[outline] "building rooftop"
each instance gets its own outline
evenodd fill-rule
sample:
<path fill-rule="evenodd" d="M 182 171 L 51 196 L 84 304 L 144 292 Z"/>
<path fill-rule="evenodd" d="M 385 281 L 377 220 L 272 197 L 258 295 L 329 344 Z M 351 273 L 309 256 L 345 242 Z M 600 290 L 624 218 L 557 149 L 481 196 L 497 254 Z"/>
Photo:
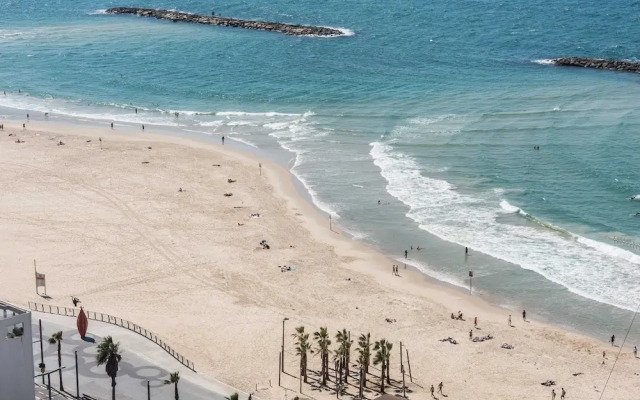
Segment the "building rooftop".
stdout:
<path fill-rule="evenodd" d="M 0 301 L 0 320 L 13 317 L 13 316 L 27 313 L 28 311 L 12 304 L 2 301 Z"/>

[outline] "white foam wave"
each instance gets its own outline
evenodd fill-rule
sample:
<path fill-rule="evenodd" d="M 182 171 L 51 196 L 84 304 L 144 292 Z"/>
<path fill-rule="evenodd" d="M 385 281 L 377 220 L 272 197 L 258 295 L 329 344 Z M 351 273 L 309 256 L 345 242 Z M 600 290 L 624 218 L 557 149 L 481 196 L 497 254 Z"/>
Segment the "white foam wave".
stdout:
<path fill-rule="evenodd" d="M 505 200 L 502 200 L 500 203 L 500 207 L 505 211 L 508 213 L 517 213 L 521 212 L 521 209 L 512 205 Z"/>
<path fill-rule="evenodd" d="M 107 14 L 106 9 L 99 9 L 89 13 L 89 15 L 103 15 Z"/>
<path fill-rule="evenodd" d="M 228 126 L 258 126 L 254 123 L 249 121 L 232 121 L 225 124 Z"/>
<path fill-rule="evenodd" d="M 224 124 L 224 121 L 218 120 L 214 120 L 216 121 L 212 121 L 200 122 L 198 125 L 205 127 L 218 127 Z"/>
<path fill-rule="evenodd" d="M 231 135 L 227 136 L 225 136 L 229 139 L 234 141 L 239 142 L 254 148 L 258 148 L 258 146 L 251 142 L 247 140 L 239 138 L 235 136 L 229 136 Z"/>
<path fill-rule="evenodd" d="M 554 65 L 555 63 L 556 62 L 552 59 L 535 59 L 531 61 L 536 64 L 545 65 Z"/>
<path fill-rule="evenodd" d="M 216 112 L 215 115 L 222 116 L 264 116 L 268 117 L 283 116 L 302 116 L 302 114 L 283 113 L 277 112 L 267 112 L 261 113 L 253 112 L 231 111 L 222 111 L 220 112 Z"/>
<path fill-rule="evenodd" d="M 342 32 L 342 36 L 350 37 L 355 35 L 355 33 L 353 30 L 346 28 L 341 27 L 337 27 L 325 26 L 326 28 L 338 30 L 341 32 Z"/>
<path fill-rule="evenodd" d="M 370 154 L 387 182 L 387 191 L 409 207 L 408 217 L 417 222 L 420 228 L 448 241 L 460 244 L 535 272 L 581 296 L 633 311 L 640 300 L 635 284 L 640 278 L 640 257 L 626 250 L 577 235 L 530 216 L 526 212 L 489 192 L 480 196 L 465 195 L 455 190 L 448 182 L 427 177 L 417 162 L 411 157 L 394 150 L 391 143 L 373 142 Z M 500 215 L 506 212 L 520 214 L 533 224 L 509 224 L 501 222 Z"/>

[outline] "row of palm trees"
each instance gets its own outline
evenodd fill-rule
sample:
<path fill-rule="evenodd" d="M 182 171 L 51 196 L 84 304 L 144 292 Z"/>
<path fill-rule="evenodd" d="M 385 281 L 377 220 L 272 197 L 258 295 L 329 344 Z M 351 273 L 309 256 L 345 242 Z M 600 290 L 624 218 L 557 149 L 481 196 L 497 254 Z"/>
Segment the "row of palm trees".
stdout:
<path fill-rule="evenodd" d="M 325 387 L 330 380 L 329 369 L 329 358 L 332 353 L 335 364 L 335 371 L 337 383 L 348 383 L 352 342 L 349 332 L 345 329 L 337 331 L 335 340 L 338 347 L 331 352 L 330 347 L 332 343 L 327 327 L 322 327 L 312 335 L 317 347 L 313 348 L 309 338 L 310 334 L 305 332 L 304 326 L 296 327 L 294 335 L 296 355 L 300 358 L 299 370 L 301 378 L 308 384 L 307 370 L 308 354 L 316 354 L 320 356 L 321 362 L 321 369 L 320 374 L 321 384 Z M 359 393 L 361 398 L 367 383 L 366 378 L 371 363 L 381 366 L 380 392 L 385 393 L 385 380 L 387 385 L 391 384 L 389 374 L 391 350 L 394 344 L 385 339 L 381 339 L 373 343 L 373 350 L 370 333 L 359 335 L 356 350 L 358 354 L 356 362 L 359 367 Z"/>

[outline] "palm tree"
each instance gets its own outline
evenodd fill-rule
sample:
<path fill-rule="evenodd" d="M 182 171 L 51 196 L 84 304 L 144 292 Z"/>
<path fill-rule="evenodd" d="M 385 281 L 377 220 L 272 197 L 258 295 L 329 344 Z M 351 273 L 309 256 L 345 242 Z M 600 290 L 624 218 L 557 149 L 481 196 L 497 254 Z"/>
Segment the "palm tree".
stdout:
<path fill-rule="evenodd" d="M 381 364 L 381 368 L 380 391 L 384 394 L 384 388 L 385 374 L 388 381 L 386 382 L 390 384 L 388 376 L 388 366 L 390 357 L 390 353 L 392 346 L 392 344 L 384 339 L 375 342 L 374 348 L 375 354 L 373 363 L 376 365 Z"/>
<path fill-rule="evenodd" d="M 118 370 L 118 363 L 121 361 L 122 357 L 119 351 L 119 343 L 114 343 L 111 336 L 104 337 L 98 346 L 97 361 L 98 366 L 105 364 L 107 365 L 105 369 L 108 376 L 111 377 L 112 383 L 112 400 L 116 400 L 115 393 L 116 381 L 115 381 Z"/>
<path fill-rule="evenodd" d="M 359 398 L 363 398 L 363 387 L 366 381 L 365 377 L 365 359 L 362 353 L 360 353 L 356 361 L 359 366 Z"/>
<path fill-rule="evenodd" d="M 350 339 L 350 333 L 343 329 L 342 331 L 338 331 L 336 335 L 336 342 L 340 344 L 339 353 L 336 353 L 336 357 L 339 361 L 341 370 L 340 371 L 340 376 L 342 376 L 342 369 L 344 369 L 345 382 L 348 382 L 349 371 L 350 355 L 350 349 L 353 342 Z"/>
<path fill-rule="evenodd" d="M 307 377 L 307 353 L 311 352 L 311 345 L 308 340 L 309 340 L 309 333 L 305 334 L 304 330 L 304 326 L 296 327 L 296 333 L 292 335 L 296 340 L 296 353 L 300 358 L 300 375 L 304 377 L 304 382 L 308 384 Z"/>
<path fill-rule="evenodd" d="M 48 341 L 51 344 L 57 344 L 58 365 L 60 369 L 59 370 L 60 391 L 64 391 L 63 383 L 62 379 L 61 358 L 61 343 L 63 339 L 62 336 L 62 331 L 59 331 L 53 334 L 52 334 Z"/>
<path fill-rule="evenodd" d="M 322 385 L 326 385 L 326 383 L 329 378 L 329 346 L 331 345 L 331 341 L 329 337 L 327 327 L 321 327 L 320 330 L 314 333 L 314 337 L 317 342 L 318 347 L 316 353 L 320 355 L 321 359 L 321 369 Z"/>
<path fill-rule="evenodd" d="M 227 400 L 239 400 L 239 396 L 237 392 L 236 392 L 232 394 L 227 397 L 224 398 Z"/>
<path fill-rule="evenodd" d="M 168 380 L 164 380 L 164 384 L 174 384 L 175 400 L 179 400 L 178 385 L 178 383 L 180 379 L 179 372 L 177 371 L 173 373 L 170 373 L 169 378 Z"/>
<path fill-rule="evenodd" d="M 360 361 L 364 371 L 362 376 L 363 382 L 363 386 L 366 387 L 366 377 L 368 373 L 368 368 L 370 364 L 371 350 L 370 333 L 365 334 L 361 334 L 358 341 L 358 346 L 357 350 L 359 354 L 359 360 Z"/>

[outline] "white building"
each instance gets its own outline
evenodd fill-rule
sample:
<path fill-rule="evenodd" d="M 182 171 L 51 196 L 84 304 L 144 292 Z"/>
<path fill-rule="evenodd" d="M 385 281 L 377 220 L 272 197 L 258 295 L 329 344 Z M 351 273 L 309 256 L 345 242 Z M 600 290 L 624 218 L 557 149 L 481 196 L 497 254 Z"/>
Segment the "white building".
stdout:
<path fill-rule="evenodd" d="M 0 399 L 30 400 L 35 399 L 34 382 L 34 364 L 32 336 L 31 313 L 13 305 L 0 301 Z"/>

